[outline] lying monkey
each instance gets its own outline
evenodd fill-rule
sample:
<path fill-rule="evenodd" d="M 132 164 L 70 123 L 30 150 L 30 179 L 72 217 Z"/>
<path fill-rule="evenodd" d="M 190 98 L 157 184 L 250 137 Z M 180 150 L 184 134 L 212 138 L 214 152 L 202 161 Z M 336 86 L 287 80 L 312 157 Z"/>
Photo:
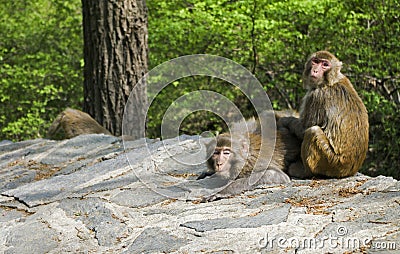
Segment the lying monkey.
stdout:
<path fill-rule="evenodd" d="M 293 117 L 293 114 L 279 112 L 276 117 L 278 122 L 278 129 L 268 130 L 266 131 L 276 131 L 276 140 L 268 135 L 264 137 L 261 133 L 260 123 L 258 119 L 252 118 L 246 121 L 247 126 L 249 127 L 248 131 L 235 131 L 233 135 L 229 133 L 224 133 L 217 136 L 215 140 L 207 144 L 207 153 L 209 157 L 207 161 L 208 166 L 208 170 L 200 175 L 197 179 L 203 179 L 209 176 L 213 178 L 230 179 L 231 181 L 226 188 L 214 195 L 205 199 L 210 201 L 221 197 L 225 197 L 241 193 L 242 191 L 254 189 L 257 185 L 266 184 L 280 184 L 289 182 L 291 178 L 286 174 L 289 164 L 300 162 L 300 149 L 301 141 L 295 135 L 290 133 L 288 129 L 279 125 L 279 120 L 288 116 Z M 266 128 L 275 128 L 275 126 L 265 124 Z M 239 129 L 235 125 L 232 129 Z M 261 143 L 265 147 L 261 150 Z M 265 111 L 263 114 L 272 114 Z M 275 143 L 275 149 L 272 149 Z M 255 180 L 252 181 L 250 177 Z"/>

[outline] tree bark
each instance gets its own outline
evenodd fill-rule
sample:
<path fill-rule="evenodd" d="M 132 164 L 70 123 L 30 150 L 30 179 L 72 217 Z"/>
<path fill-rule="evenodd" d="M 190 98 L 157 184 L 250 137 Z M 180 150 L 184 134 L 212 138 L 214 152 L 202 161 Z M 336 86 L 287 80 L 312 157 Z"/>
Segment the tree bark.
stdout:
<path fill-rule="evenodd" d="M 144 0 L 107 0 L 103 1 L 93 0 L 82 0 L 84 41 L 84 101 L 83 110 L 89 114 L 113 134 L 118 136 L 122 134 L 122 123 L 125 105 L 132 90 L 136 84 L 141 87 L 132 95 L 134 114 L 130 120 L 139 123 L 145 122 L 147 103 L 146 87 L 144 82 L 137 83 L 147 73 L 147 55 L 148 51 L 147 36 L 147 8 Z M 136 139 L 146 130 L 144 124 L 134 125 L 130 134 Z"/>

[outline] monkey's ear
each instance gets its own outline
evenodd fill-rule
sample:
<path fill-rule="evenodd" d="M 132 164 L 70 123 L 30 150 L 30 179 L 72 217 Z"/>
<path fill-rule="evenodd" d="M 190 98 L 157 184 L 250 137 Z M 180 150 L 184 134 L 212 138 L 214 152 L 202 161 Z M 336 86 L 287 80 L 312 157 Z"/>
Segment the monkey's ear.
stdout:
<path fill-rule="evenodd" d="M 233 123 L 231 130 L 231 135 L 235 136 L 238 135 L 243 135 L 246 133 L 253 133 L 256 131 L 258 124 L 257 126 L 257 121 L 253 116 L 245 121 L 240 121 Z"/>
<path fill-rule="evenodd" d="M 250 153 L 250 145 L 248 141 L 250 140 L 241 139 L 240 142 L 240 151 L 242 151 L 243 158 L 247 158 L 247 157 Z"/>
<path fill-rule="evenodd" d="M 215 139 L 212 140 L 207 143 L 205 143 L 206 149 L 207 158 L 208 158 L 213 154 L 216 147 L 216 143 L 217 143 Z"/>

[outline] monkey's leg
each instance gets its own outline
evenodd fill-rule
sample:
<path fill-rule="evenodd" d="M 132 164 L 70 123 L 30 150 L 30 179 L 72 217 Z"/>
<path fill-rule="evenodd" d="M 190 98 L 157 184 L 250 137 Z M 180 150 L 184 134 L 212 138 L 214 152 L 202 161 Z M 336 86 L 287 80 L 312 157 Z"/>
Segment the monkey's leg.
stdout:
<path fill-rule="evenodd" d="M 313 175 L 309 168 L 304 167 L 302 161 L 296 161 L 298 162 L 291 163 L 288 168 L 288 172 L 289 176 L 297 178 L 304 179 L 311 178 Z"/>
<path fill-rule="evenodd" d="M 282 184 L 290 182 L 290 179 L 288 175 L 284 172 L 283 171 L 276 168 L 271 167 L 271 164 L 267 170 L 265 170 L 257 172 L 253 172 L 251 176 L 250 174 L 249 181 L 251 185 L 253 181 L 254 182 L 256 183 L 253 185 L 271 184 Z"/>
<path fill-rule="evenodd" d="M 334 150 L 325 134 L 319 126 L 312 126 L 305 131 L 304 138 L 301 149 L 301 155 L 304 166 L 306 171 L 304 172 L 311 171 L 315 175 L 322 175 L 330 177 L 342 177 L 342 170 L 340 167 L 335 161 L 339 161 L 339 155 L 335 154 Z"/>

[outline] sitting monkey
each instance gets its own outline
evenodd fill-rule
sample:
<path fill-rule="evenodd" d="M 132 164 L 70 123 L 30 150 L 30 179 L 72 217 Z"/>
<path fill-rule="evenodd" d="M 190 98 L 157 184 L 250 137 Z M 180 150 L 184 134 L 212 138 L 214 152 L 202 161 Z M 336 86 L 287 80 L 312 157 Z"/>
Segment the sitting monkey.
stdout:
<path fill-rule="evenodd" d="M 56 117 L 49 129 L 47 134 L 47 138 L 57 140 L 68 139 L 82 134 L 101 133 L 108 135 L 113 135 L 98 123 L 88 114 L 81 111 L 75 109 L 67 108 Z"/>
<path fill-rule="evenodd" d="M 281 125 L 286 126 L 302 140 L 301 154 L 303 165 L 289 168 L 289 175 L 301 178 L 309 178 L 313 176 L 320 176 L 334 178 L 341 178 L 354 175 L 360 168 L 365 158 L 368 149 L 369 127 L 367 110 L 350 81 L 341 71 L 342 64 L 332 53 L 325 51 L 320 51 L 312 54 L 306 62 L 302 78 L 304 86 L 307 90 L 300 107 L 300 118 L 288 118 L 283 120 Z"/>

